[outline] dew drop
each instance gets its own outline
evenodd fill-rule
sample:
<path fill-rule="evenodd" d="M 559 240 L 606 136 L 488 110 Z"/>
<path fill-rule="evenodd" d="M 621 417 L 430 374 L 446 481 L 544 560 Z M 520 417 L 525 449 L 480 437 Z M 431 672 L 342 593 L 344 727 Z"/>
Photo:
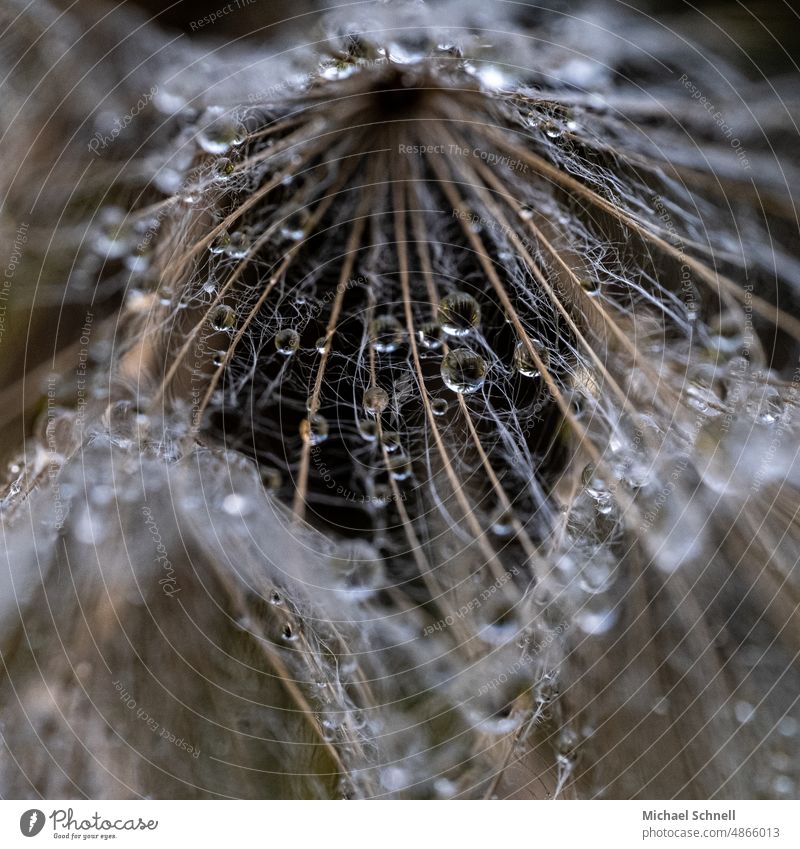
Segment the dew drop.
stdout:
<path fill-rule="evenodd" d="M 286 642 L 293 642 L 297 640 L 299 635 L 296 629 L 291 625 L 293 624 L 287 622 L 283 627 L 281 633 L 281 638 Z"/>
<path fill-rule="evenodd" d="M 583 469 L 582 476 L 582 482 L 587 493 L 596 500 L 604 500 L 608 499 L 611 493 L 611 488 L 608 481 L 597 471 L 595 465 L 590 463 Z"/>
<path fill-rule="evenodd" d="M 217 331 L 228 331 L 232 329 L 236 322 L 236 315 L 234 310 L 229 305 L 223 304 L 219 304 L 212 312 L 210 318 L 210 323 L 213 329 Z"/>
<path fill-rule="evenodd" d="M 370 337 L 374 350 L 380 353 L 390 353 L 395 351 L 402 344 L 403 338 L 403 332 L 402 327 L 397 319 L 390 315 L 386 315 L 378 318 L 373 321 L 370 328 Z"/>
<path fill-rule="evenodd" d="M 465 336 L 478 326 L 481 315 L 479 303 L 470 295 L 462 292 L 454 292 L 443 298 L 438 307 L 438 313 L 439 321 L 444 332 L 451 336 L 459 338 Z"/>
<path fill-rule="evenodd" d="M 376 441 L 378 434 L 378 424 L 373 420 L 369 419 L 365 419 L 358 422 L 358 429 L 361 436 L 365 441 L 370 442 Z"/>
<path fill-rule="evenodd" d="M 515 347 L 513 359 L 513 363 L 516 370 L 522 375 L 528 377 L 535 378 L 540 376 L 541 372 L 529 350 L 528 345 L 525 341 L 519 341 Z M 549 351 L 537 340 L 531 337 L 530 343 L 545 368 L 549 367 Z"/>
<path fill-rule="evenodd" d="M 222 178 L 228 178 L 235 170 L 235 164 L 229 157 L 221 157 L 215 162 L 214 169 L 217 175 Z"/>
<path fill-rule="evenodd" d="M 559 690 L 556 680 L 552 676 L 548 675 L 540 680 L 534 688 L 534 699 L 537 704 L 545 706 L 554 702 L 559 697 Z"/>
<path fill-rule="evenodd" d="M 301 227 L 288 225 L 281 228 L 280 233 L 282 237 L 288 241 L 295 242 L 299 242 L 305 237 L 305 230 Z"/>
<path fill-rule="evenodd" d="M 576 732 L 568 727 L 562 729 L 557 736 L 555 747 L 557 760 L 560 765 L 570 770 L 574 767 L 578 757 L 578 751 L 580 740 Z"/>
<path fill-rule="evenodd" d="M 427 322 L 420 327 L 417 331 L 417 338 L 420 345 L 427 350 L 437 350 L 442 347 L 443 339 L 443 332 L 441 326 L 434 322 Z"/>
<path fill-rule="evenodd" d="M 96 240 L 95 249 L 99 255 L 112 259 L 121 259 L 131 252 L 135 245 L 136 237 L 133 223 L 126 212 L 121 207 L 105 207 L 100 214 L 98 232 Z"/>
<path fill-rule="evenodd" d="M 398 451 L 387 458 L 387 469 L 392 477 L 398 481 L 406 480 L 410 477 L 412 472 L 410 460 L 407 454 L 403 451 Z"/>
<path fill-rule="evenodd" d="M 242 231 L 235 231 L 229 234 L 228 240 L 228 244 L 224 247 L 223 251 L 226 256 L 233 259 L 241 259 L 247 256 L 250 245 L 249 237 Z"/>
<path fill-rule="evenodd" d="M 231 241 L 230 233 L 224 229 L 218 233 L 218 234 L 209 246 L 209 250 L 212 254 L 217 255 L 224 254 Z"/>
<path fill-rule="evenodd" d="M 547 137 L 554 140 L 560 138 L 563 134 L 563 129 L 559 124 L 553 121 L 547 121 L 544 125 L 544 132 Z"/>
<path fill-rule="evenodd" d="M 389 402 L 389 396 L 384 388 L 377 386 L 372 386 L 364 394 L 363 403 L 365 411 L 369 414 L 374 415 L 378 415 L 385 410 Z"/>
<path fill-rule="evenodd" d="M 575 616 L 575 622 L 583 633 L 593 636 L 604 634 L 611 630 L 617 622 L 618 616 L 618 609 L 605 603 L 600 603 L 594 606 L 590 600 L 584 604 Z"/>
<path fill-rule="evenodd" d="M 311 445 L 316 445 L 322 443 L 327 439 L 329 431 L 329 425 L 327 420 L 319 414 L 312 414 L 307 418 L 302 420 L 300 424 L 300 436 Z"/>
<path fill-rule="evenodd" d="M 441 417 L 447 412 L 449 405 L 446 399 L 442 398 L 434 398 L 431 402 L 431 410 L 434 416 Z"/>
<path fill-rule="evenodd" d="M 252 504 L 246 497 L 236 493 L 231 493 L 226 495 L 222 502 L 222 510 L 229 515 L 244 515 L 250 512 Z"/>
<path fill-rule="evenodd" d="M 359 599 L 369 597 L 379 590 L 385 581 L 383 560 L 377 550 L 371 544 L 356 540 L 348 544 L 346 548 L 333 559 L 336 573 L 342 589 L 348 596 Z"/>
<path fill-rule="evenodd" d="M 381 438 L 382 445 L 388 453 L 393 453 L 401 447 L 401 441 L 400 434 L 394 431 L 384 431 Z"/>
<path fill-rule="evenodd" d="M 500 508 L 492 519 L 491 530 L 497 537 L 508 537 L 513 533 L 514 529 L 515 517 L 514 512 L 510 509 Z"/>
<path fill-rule="evenodd" d="M 281 354 L 286 356 L 290 356 L 296 352 L 299 347 L 300 341 L 299 334 L 294 329 L 286 328 L 277 333 L 274 338 L 274 343 L 277 351 Z"/>
<path fill-rule="evenodd" d="M 321 354 L 325 353 L 328 342 L 328 338 L 326 336 L 322 336 L 317 339 L 315 344 L 315 348 L 317 352 Z"/>
<path fill-rule="evenodd" d="M 201 128 L 197 135 L 197 141 L 200 147 L 208 153 L 218 155 L 227 153 L 233 147 L 240 145 L 244 140 L 243 129 L 234 116 L 221 107 L 216 106 L 207 108 L 199 120 Z"/>
<path fill-rule="evenodd" d="M 483 386 L 486 376 L 486 363 L 479 355 L 468 349 L 457 349 L 447 353 L 441 363 L 441 376 L 448 388 L 460 394 L 470 394 L 476 392 Z"/>

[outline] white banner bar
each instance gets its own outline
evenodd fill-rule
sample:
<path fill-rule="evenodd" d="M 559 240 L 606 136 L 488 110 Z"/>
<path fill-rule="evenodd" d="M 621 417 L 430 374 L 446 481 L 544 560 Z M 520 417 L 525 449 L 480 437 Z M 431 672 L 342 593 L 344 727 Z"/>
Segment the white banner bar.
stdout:
<path fill-rule="evenodd" d="M 800 847 L 800 802 L 774 801 L 645 803 L 620 801 L 577 802 L 573 801 L 414 802 L 138 801 L 1 801 L 0 806 L 0 847 L 78 844 L 162 847 L 275 847 L 279 849 L 410 849 L 417 846 L 445 846 L 457 849 L 488 849 L 499 845 L 535 849 L 540 846 L 633 847 L 792 847 Z"/>

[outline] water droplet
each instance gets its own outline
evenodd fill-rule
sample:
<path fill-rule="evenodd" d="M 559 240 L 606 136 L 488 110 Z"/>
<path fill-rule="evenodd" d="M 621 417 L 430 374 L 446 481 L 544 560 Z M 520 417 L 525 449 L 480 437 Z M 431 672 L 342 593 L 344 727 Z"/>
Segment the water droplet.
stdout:
<path fill-rule="evenodd" d="M 250 246 L 250 241 L 247 235 L 242 231 L 235 231 L 229 234 L 228 243 L 223 249 L 226 256 L 233 259 L 241 259 L 247 256 Z"/>
<path fill-rule="evenodd" d="M 737 702 L 734 707 L 734 713 L 738 722 L 744 724 L 750 721 L 754 715 L 755 709 L 751 703 L 742 700 Z"/>
<path fill-rule="evenodd" d="M 222 510 L 229 515 L 245 515 L 250 512 L 252 505 L 249 499 L 237 493 L 231 493 L 226 495 L 222 502 Z"/>
<path fill-rule="evenodd" d="M 328 339 L 326 336 L 322 336 L 317 339 L 315 344 L 315 348 L 317 352 L 321 354 L 325 353 L 326 347 L 327 347 Z"/>
<path fill-rule="evenodd" d="M 479 303 L 470 295 L 462 292 L 454 292 L 443 298 L 438 307 L 438 316 L 442 328 L 448 335 L 459 338 L 465 336 L 478 326 L 481 315 Z"/>
<path fill-rule="evenodd" d="M 578 759 L 580 739 L 577 733 L 571 729 L 566 727 L 561 729 L 557 737 L 555 747 L 557 760 L 560 765 L 570 770 L 574 767 Z"/>
<path fill-rule="evenodd" d="M 307 418 L 302 420 L 300 426 L 300 431 L 301 437 L 312 445 L 316 445 L 323 442 L 327 439 L 329 431 L 329 425 L 327 420 L 322 416 L 318 414 L 312 414 Z"/>
<path fill-rule="evenodd" d="M 519 341 L 515 347 L 513 359 L 513 363 L 516 370 L 524 376 L 534 378 L 541 376 L 540 370 L 529 350 L 528 345 L 525 341 Z M 548 369 L 549 363 L 549 351 L 540 341 L 530 337 L 530 344 L 536 352 L 544 367 Z"/>
<path fill-rule="evenodd" d="M 132 251 L 136 242 L 136 235 L 133 221 L 121 207 L 106 207 L 100 212 L 98 231 L 95 246 L 96 253 L 110 259 L 121 259 Z"/>
<path fill-rule="evenodd" d="M 519 634 L 519 624 L 513 607 L 501 604 L 491 605 L 491 610 L 480 612 L 484 622 L 479 634 L 482 640 L 497 646 L 506 644 L 516 639 Z"/>
<path fill-rule="evenodd" d="M 378 318 L 373 321 L 370 328 L 370 336 L 374 350 L 380 353 L 390 353 L 395 351 L 402 344 L 403 338 L 403 332 L 402 327 L 397 319 L 390 315 L 386 315 Z"/>
<path fill-rule="evenodd" d="M 769 385 L 755 387 L 748 397 L 746 405 L 747 412 L 760 424 L 770 425 L 774 423 L 783 415 L 785 407 L 783 397 L 777 387 Z"/>
<path fill-rule="evenodd" d="M 335 60 L 328 64 L 320 66 L 320 74 L 325 80 L 334 81 L 345 79 L 358 71 L 359 66 L 356 62 L 344 60 Z"/>
<path fill-rule="evenodd" d="M 201 128 L 197 135 L 197 141 L 200 147 L 208 153 L 218 155 L 227 153 L 231 148 L 240 145 L 244 140 L 244 132 L 239 122 L 233 114 L 221 107 L 215 106 L 205 110 L 199 122 Z"/>
<path fill-rule="evenodd" d="M 588 635 L 598 635 L 605 634 L 614 627 L 618 618 L 618 608 L 608 606 L 608 602 L 604 600 L 599 596 L 594 596 L 579 609 L 575 616 L 575 622 L 582 631 Z M 598 599 L 598 603 L 593 603 L 593 599 Z"/>
<path fill-rule="evenodd" d="M 393 453 L 401 447 L 401 441 L 400 434 L 394 431 L 384 431 L 381 438 L 382 445 L 388 453 Z"/>
<path fill-rule="evenodd" d="M 444 383 L 452 390 L 461 394 L 470 394 L 479 390 L 485 382 L 486 374 L 486 365 L 484 361 L 479 355 L 468 349 L 457 349 L 447 353 L 441 363 L 441 373 Z"/>
<path fill-rule="evenodd" d="M 214 169 L 217 175 L 222 178 L 228 178 L 235 170 L 235 163 L 229 157 L 221 157 L 214 163 Z"/>
<path fill-rule="evenodd" d="M 372 386 L 364 393 L 363 403 L 365 411 L 372 415 L 378 415 L 385 410 L 389 402 L 389 396 L 384 388 L 377 386 Z"/>
<path fill-rule="evenodd" d="M 366 419 L 359 421 L 358 426 L 359 433 L 364 440 L 368 442 L 373 442 L 377 439 L 378 433 L 378 424 L 373 420 Z"/>
<path fill-rule="evenodd" d="M 427 322 L 420 327 L 417 331 L 417 338 L 420 345 L 424 348 L 430 350 L 437 350 L 442 347 L 443 339 L 443 332 L 441 326 L 434 322 Z"/>
<path fill-rule="evenodd" d="M 547 121 L 544 125 L 544 131 L 547 137 L 554 140 L 560 138 L 563 134 L 563 129 L 556 121 Z"/>
<path fill-rule="evenodd" d="M 447 412 L 449 405 L 446 399 L 442 398 L 435 398 L 431 400 L 431 410 L 434 416 L 441 417 Z"/>
<path fill-rule="evenodd" d="M 411 475 L 412 471 L 410 459 L 404 451 L 398 451 L 387 458 L 387 469 L 394 479 L 400 481 L 408 479 Z"/>
<path fill-rule="evenodd" d="M 236 322 L 236 315 L 234 310 L 229 305 L 223 304 L 219 304 L 213 310 L 210 317 L 210 323 L 213 329 L 217 331 L 227 331 L 232 329 Z"/>
<path fill-rule="evenodd" d="M 334 559 L 334 566 L 343 591 L 351 597 L 360 598 L 366 598 L 372 595 L 382 587 L 385 581 L 383 560 L 377 550 L 367 542 L 355 540 L 348 544 Z"/>
<path fill-rule="evenodd" d="M 299 226 L 295 226 L 291 224 L 287 224 L 281 228 L 280 233 L 282 237 L 288 241 L 295 242 L 301 241 L 305 235 L 305 231 L 303 227 Z"/>
<path fill-rule="evenodd" d="M 393 497 L 393 493 L 389 484 L 380 483 L 382 484 L 375 484 L 372 491 L 370 500 L 372 505 L 377 508 L 384 508 L 390 503 Z"/>
<path fill-rule="evenodd" d="M 616 561 L 611 552 L 606 546 L 598 546 L 581 568 L 579 582 L 580 588 L 586 593 L 590 595 L 606 591 L 613 584 Z"/>
<path fill-rule="evenodd" d="M 229 232 L 226 229 L 222 229 L 211 243 L 208 250 L 213 254 L 217 255 L 222 254 L 225 252 L 231 241 Z"/>
<path fill-rule="evenodd" d="M 573 390 L 582 395 L 587 397 L 598 398 L 601 391 L 601 387 L 594 373 L 589 367 L 582 363 L 579 363 L 575 365 L 570 377 L 570 384 Z"/>
<path fill-rule="evenodd" d="M 295 353 L 299 347 L 300 341 L 299 334 L 294 329 L 286 328 L 277 333 L 274 338 L 274 343 L 277 351 L 285 356 L 289 356 Z"/>
<path fill-rule="evenodd" d="M 554 702 L 559 697 L 559 690 L 557 682 L 554 677 L 547 675 L 540 680 L 536 685 L 533 692 L 534 698 L 537 704 L 545 706 Z"/>
<path fill-rule="evenodd" d="M 219 368 L 225 365 L 229 351 L 220 349 L 213 353 L 212 359 L 212 363 L 214 367 Z"/>
<path fill-rule="evenodd" d="M 455 58 L 460 58 L 463 56 L 463 52 L 460 46 L 454 43 L 447 42 L 437 43 L 433 55 L 454 57 Z"/>
<path fill-rule="evenodd" d="M 595 465 L 591 463 L 584 467 L 582 474 L 582 482 L 587 493 L 596 500 L 604 500 L 608 499 L 611 493 L 611 487 L 609 483 L 596 469 Z"/>
<path fill-rule="evenodd" d="M 496 513 L 492 520 L 491 527 L 491 531 L 496 535 L 500 537 L 506 537 L 511 535 L 514 530 L 515 516 L 513 510 L 507 508 L 501 507 Z"/>
<path fill-rule="evenodd" d="M 283 627 L 281 633 L 281 638 L 286 642 L 292 642 L 297 640 L 299 635 L 297 630 L 296 630 L 291 623 L 287 622 Z"/>

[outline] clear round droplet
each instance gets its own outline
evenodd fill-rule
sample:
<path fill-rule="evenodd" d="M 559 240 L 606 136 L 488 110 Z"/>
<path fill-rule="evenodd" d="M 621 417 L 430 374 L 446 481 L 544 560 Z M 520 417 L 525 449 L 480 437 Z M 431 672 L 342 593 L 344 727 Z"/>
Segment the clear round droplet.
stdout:
<path fill-rule="evenodd" d="M 443 416 L 447 412 L 449 405 L 446 399 L 442 398 L 434 398 L 431 402 L 431 411 L 436 417 Z"/>
<path fill-rule="evenodd" d="M 286 328 L 277 333 L 274 338 L 275 347 L 277 351 L 285 356 L 290 356 L 296 352 L 299 347 L 300 341 L 300 336 L 294 329 Z"/>
<path fill-rule="evenodd" d="M 210 323 L 213 329 L 217 331 L 229 331 L 235 326 L 236 320 L 236 315 L 234 310 L 229 305 L 223 304 L 219 304 L 212 312 L 210 318 Z"/>
<path fill-rule="evenodd" d="M 224 253 L 230 244 L 231 240 L 230 233 L 224 229 L 217 234 L 217 235 L 210 245 L 209 250 L 212 254 L 219 255 Z"/>
<path fill-rule="evenodd" d="M 417 339 L 422 348 L 429 350 L 437 350 L 441 348 L 443 343 L 443 331 L 440 325 L 434 322 L 427 322 L 420 327 L 417 331 Z"/>
<path fill-rule="evenodd" d="M 513 362 L 515 369 L 522 375 L 528 377 L 535 378 L 540 376 L 541 372 L 525 341 L 519 341 L 516 346 L 514 353 Z M 549 367 L 549 351 L 539 341 L 531 338 L 529 343 L 534 349 L 545 368 Z"/>
<path fill-rule="evenodd" d="M 235 163 L 229 157 L 221 157 L 214 163 L 214 169 L 217 175 L 222 178 L 227 178 L 235 171 Z"/>
<path fill-rule="evenodd" d="M 370 419 L 359 420 L 358 426 L 359 434 L 365 441 L 370 442 L 376 441 L 378 434 L 378 425 L 374 420 Z"/>
<path fill-rule="evenodd" d="M 457 349 L 449 352 L 443 359 L 441 366 L 441 373 L 444 383 L 452 390 L 461 394 L 470 394 L 479 390 L 485 382 L 486 374 L 486 363 L 479 355 L 468 349 Z"/>
<path fill-rule="evenodd" d="M 395 351 L 403 343 L 403 330 L 401 325 L 397 319 L 390 315 L 386 315 L 378 318 L 373 321 L 370 328 L 370 337 L 374 350 L 380 353 L 390 353 Z"/>
<path fill-rule="evenodd" d="M 372 415 L 378 415 L 385 410 L 389 402 L 389 396 L 384 388 L 377 386 L 372 386 L 364 393 L 363 403 L 365 411 Z"/>
<path fill-rule="evenodd" d="M 228 244 L 224 247 L 223 251 L 226 256 L 233 259 L 240 259 L 246 257 L 248 253 L 250 245 L 250 240 L 244 232 L 240 231 L 235 231 L 229 234 L 228 240 Z"/>
<path fill-rule="evenodd" d="M 406 453 L 402 451 L 398 451 L 387 458 L 387 470 L 394 479 L 399 481 L 408 479 L 412 472 L 410 459 Z"/>
<path fill-rule="evenodd" d="M 439 321 L 444 332 L 451 336 L 459 338 L 467 335 L 479 325 L 481 316 L 480 305 L 471 295 L 461 292 L 455 292 L 446 296 L 440 303 L 438 309 Z"/>
<path fill-rule="evenodd" d="M 590 462 L 584 469 L 582 473 L 582 482 L 587 493 L 596 500 L 605 500 L 609 498 L 611 494 L 611 488 L 610 484 L 597 470 L 594 464 Z"/>
<path fill-rule="evenodd" d="M 491 527 L 492 533 L 499 537 L 506 537 L 511 535 L 514 531 L 515 517 L 513 510 L 501 507 L 495 514 L 492 520 Z"/>
<path fill-rule="evenodd" d="M 130 253 L 136 245 L 136 234 L 134 222 L 121 207 L 105 207 L 100 214 L 98 229 L 95 246 L 96 253 L 109 259 L 121 259 Z"/>
<path fill-rule="evenodd" d="M 394 431 L 384 431 L 381 438 L 381 444 L 388 453 L 393 453 L 401 447 L 401 441 L 400 434 Z"/>
<path fill-rule="evenodd" d="M 329 431 L 329 425 L 327 419 L 318 414 L 312 414 L 307 418 L 302 420 L 300 426 L 300 431 L 301 437 L 312 445 L 316 445 L 322 443 L 327 439 Z"/>
<path fill-rule="evenodd" d="M 244 140 L 244 134 L 243 129 L 237 119 L 222 107 L 215 106 L 207 108 L 199 120 L 201 128 L 197 135 L 197 143 L 207 153 L 218 155 L 227 153 L 234 147 L 241 145 Z"/>

